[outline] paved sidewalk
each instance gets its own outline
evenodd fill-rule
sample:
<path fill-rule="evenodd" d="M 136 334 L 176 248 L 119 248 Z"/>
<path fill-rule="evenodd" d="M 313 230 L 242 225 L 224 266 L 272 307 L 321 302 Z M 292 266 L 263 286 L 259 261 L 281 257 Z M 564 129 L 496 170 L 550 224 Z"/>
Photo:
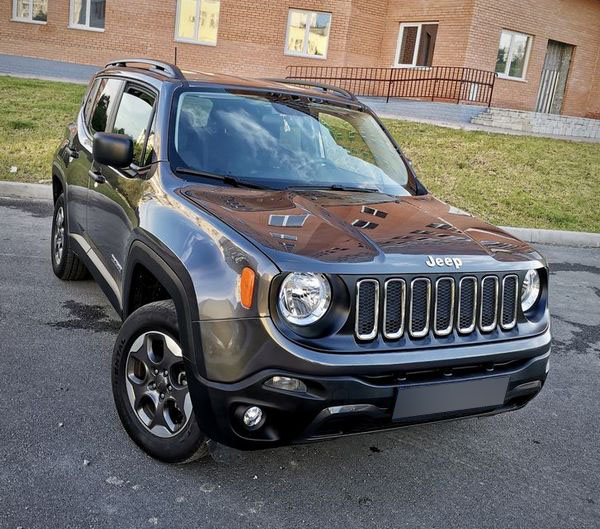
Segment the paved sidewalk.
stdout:
<path fill-rule="evenodd" d="M 22 77 L 48 80 L 63 81 L 86 84 L 89 80 L 100 68 L 96 66 L 71 63 L 62 61 L 49 60 L 34 58 L 0 54 L 0 74 Z"/>
<path fill-rule="evenodd" d="M 469 124 L 471 119 L 475 116 L 487 110 L 486 106 L 433 102 L 402 99 L 396 99 L 390 100 L 387 104 L 385 98 L 375 97 L 361 97 L 359 98 L 379 115 L 383 117 L 398 118 L 410 118 L 419 120 L 461 124 Z"/>

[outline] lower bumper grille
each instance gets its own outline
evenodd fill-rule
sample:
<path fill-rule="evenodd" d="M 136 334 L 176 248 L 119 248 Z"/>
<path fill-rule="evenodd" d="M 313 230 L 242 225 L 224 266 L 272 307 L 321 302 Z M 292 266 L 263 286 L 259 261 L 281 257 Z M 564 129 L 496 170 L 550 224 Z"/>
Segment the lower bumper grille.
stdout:
<path fill-rule="evenodd" d="M 401 278 L 392 278 L 385 281 L 381 300 L 378 279 L 362 279 L 356 283 L 356 313 L 355 332 L 357 339 L 364 341 L 375 339 L 380 329 L 387 340 L 399 339 L 406 331 L 412 339 L 424 338 L 431 333 L 441 337 L 450 335 L 455 330 L 463 335 L 473 333 L 477 326 L 482 333 L 491 332 L 499 326 L 504 330 L 512 329 L 516 325 L 518 304 L 519 278 L 515 273 L 503 276 L 487 275 L 478 278 L 473 275 L 439 277 L 434 281 L 427 277 L 420 277 L 407 281 Z M 379 309 L 380 304 L 384 305 L 381 320 Z"/>

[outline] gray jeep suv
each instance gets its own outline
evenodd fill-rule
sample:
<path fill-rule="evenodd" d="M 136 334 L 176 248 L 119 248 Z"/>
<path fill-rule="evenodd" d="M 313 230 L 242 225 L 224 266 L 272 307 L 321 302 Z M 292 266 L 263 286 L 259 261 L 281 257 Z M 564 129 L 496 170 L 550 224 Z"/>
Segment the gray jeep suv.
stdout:
<path fill-rule="evenodd" d="M 52 266 L 59 279 L 75 280 L 91 272 L 124 322 L 116 340 L 112 363 L 112 385 L 118 414 L 131 438 L 151 455 L 167 462 L 185 462 L 206 454 L 209 439 L 239 449 L 257 449 L 453 418 L 496 413 L 521 408 L 541 390 L 547 375 L 551 343 L 546 262 L 535 250 L 507 233 L 430 196 L 386 128 L 367 107 L 343 89 L 301 81 L 253 80 L 180 70 L 175 66 L 145 58 L 114 61 L 92 79 L 76 121 L 69 125 L 52 163 L 55 211 L 52 229 Z"/>

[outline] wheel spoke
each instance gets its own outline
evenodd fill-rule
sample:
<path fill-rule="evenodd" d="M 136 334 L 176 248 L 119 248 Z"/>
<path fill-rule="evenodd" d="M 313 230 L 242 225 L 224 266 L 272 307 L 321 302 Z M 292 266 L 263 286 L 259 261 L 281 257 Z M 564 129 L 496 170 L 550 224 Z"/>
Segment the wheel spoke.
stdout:
<path fill-rule="evenodd" d="M 140 405 L 142 400 L 147 397 L 154 401 L 155 400 L 155 396 L 152 391 L 149 390 L 144 382 L 134 381 L 130 376 L 129 380 L 134 394 L 134 405 L 135 409 L 138 409 Z"/>
<path fill-rule="evenodd" d="M 186 398 L 189 393 L 187 387 L 177 388 L 173 387 L 170 393 L 175 402 L 177 407 L 182 414 L 186 415 L 185 409 L 186 403 Z"/>
<path fill-rule="evenodd" d="M 167 423 L 165 416 L 165 401 L 158 398 L 155 404 L 155 412 L 151 422 L 149 426 L 152 429 L 156 427 L 164 427 L 170 429 Z"/>
<path fill-rule="evenodd" d="M 160 368 L 163 369 L 169 370 L 177 363 L 182 361 L 182 353 L 181 349 L 175 341 L 165 336 L 163 340 L 163 354 L 162 359 L 160 363 Z"/>
<path fill-rule="evenodd" d="M 130 356 L 141 362 L 147 369 L 151 369 L 153 363 L 149 356 L 149 352 L 152 346 L 151 341 L 150 334 L 146 334 L 135 341 L 130 352 Z"/>

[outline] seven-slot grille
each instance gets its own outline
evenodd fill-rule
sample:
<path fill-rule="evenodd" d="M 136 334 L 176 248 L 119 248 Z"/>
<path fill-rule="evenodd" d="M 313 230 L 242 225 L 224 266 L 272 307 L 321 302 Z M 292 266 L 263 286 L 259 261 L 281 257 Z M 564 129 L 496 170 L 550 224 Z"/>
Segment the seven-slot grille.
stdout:
<path fill-rule="evenodd" d="M 498 325 L 504 330 L 510 330 L 516 325 L 518 304 L 519 280 L 517 275 L 509 274 L 502 277 L 490 274 L 480 278 L 468 275 L 460 277 L 443 276 L 435 279 L 420 277 L 407 281 L 398 277 L 384 281 L 382 301 L 380 298 L 379 280 L 374 279 L 363 279 L 356 283 L 356 310 L 355 333 L 358 340 L 372 340 L 379 334 L 379 327 L 385 339 L 398 339 L 406 332 L 414 339 L 423 338 L 431 332 L 440 337 L 450 335 L 454 330 L 463 335 L 473 332 L 478 325 L 481 332 L 492 332 Z M 383 305 L 383 314 L 380 322 L 379 311 L 380 301 Z"/>

